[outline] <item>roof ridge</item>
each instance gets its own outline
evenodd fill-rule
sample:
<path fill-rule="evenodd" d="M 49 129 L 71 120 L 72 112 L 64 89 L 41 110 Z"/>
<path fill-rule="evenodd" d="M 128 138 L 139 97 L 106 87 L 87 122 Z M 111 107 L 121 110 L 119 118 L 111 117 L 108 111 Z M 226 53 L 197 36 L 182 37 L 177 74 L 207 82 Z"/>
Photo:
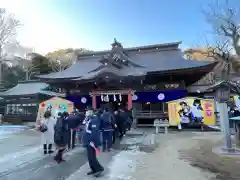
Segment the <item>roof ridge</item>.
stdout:
<path fill-rule="evenodd" d="M 165 47 L 178 46 L 183 42 L 181 41 L 175 41 L 177 42 L 165 43 L 154 44 L 139 46 L 128 47 L 124 48 L 123 46 L 123 51 L 128 51 L 141 50 L 146 49 L 161 48 Z M 111 52 L 111 49 L 106 49 L 108 50 L 102 50 L 89 52 L 85 52 L 77 55 L 80 56 L 78 57 L 85 56 L 96 54 L 100 54 L 107 53 Z"/>

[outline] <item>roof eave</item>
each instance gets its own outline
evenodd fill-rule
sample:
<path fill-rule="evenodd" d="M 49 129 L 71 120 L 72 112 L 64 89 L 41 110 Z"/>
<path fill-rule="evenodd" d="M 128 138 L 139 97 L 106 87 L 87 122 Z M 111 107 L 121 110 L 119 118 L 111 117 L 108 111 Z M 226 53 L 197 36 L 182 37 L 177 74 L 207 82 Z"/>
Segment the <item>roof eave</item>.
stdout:
<path fill-rule="evenodd" d="M 184 71 L 186 73 L 188 72 L 197 70 L 202 71 L 206 70 L 207 71 L 209 72 L 218 64 L 215 62 L 211 63 L 205 65 L 193 67 L 178 69 L 174 69 L 159 71 L 151 71 L 147 73 L 148 75 L 155 74 L 167 74 L 178 73 Z"/>
<path fill-rule="evenodd" d="M 38 94 L 40 93 L 33 93 L 29 94 L 0 94 L 0 96 L 5 97 L 9 96 L 10 98 L 10 96 L 14 97 L 19 96 L 33 96 Z M 3 91 L 3 93 L 4 93 L 4 92 Z"/>

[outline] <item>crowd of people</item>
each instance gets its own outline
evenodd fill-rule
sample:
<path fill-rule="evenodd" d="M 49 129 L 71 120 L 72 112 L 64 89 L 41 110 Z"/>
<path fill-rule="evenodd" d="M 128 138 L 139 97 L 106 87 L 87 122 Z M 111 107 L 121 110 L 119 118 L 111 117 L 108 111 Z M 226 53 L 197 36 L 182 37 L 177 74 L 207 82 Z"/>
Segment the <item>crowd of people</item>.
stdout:
<path fill-rule="evenodd" d="M 71 144 L 74 149 L 76 136 L 77 136 L 82 145 L 86 148 L 89 165 L 91 171 L 86 174 L 90 175 L 99 176 L 104 169 L 97 159 L 96 153 L 100 151 L 100 146 L 102 146 L 102 151 L 111 151 L 112 146 L 115 142 L 116 138 L 121 138 L 125 135 L 126 131 L 131 129 L 132 121 L 132 115 L 131 111 L 121 108 L 113 112 L 107 109 L 103 109 L 95 110 L 91 108 L 87 108 L 85 113 L 81 113 L 76 109 L 70 114 L 66 113 L 68 112 L 58 113 L 57 118 L 53 117 L 51 110 L 47 110 L 44 114 L 44 118 L 38 121 L 36 125 L 37 130 L 41 132 L 42 138 L 43 154 L 51 154 L 55 152 L 53 148 L 54 146 L 56 149 L 56 154 L 53 159 L 58 163 L 64 162 L 63 155 L 66 149 L 70 148 Z"/>

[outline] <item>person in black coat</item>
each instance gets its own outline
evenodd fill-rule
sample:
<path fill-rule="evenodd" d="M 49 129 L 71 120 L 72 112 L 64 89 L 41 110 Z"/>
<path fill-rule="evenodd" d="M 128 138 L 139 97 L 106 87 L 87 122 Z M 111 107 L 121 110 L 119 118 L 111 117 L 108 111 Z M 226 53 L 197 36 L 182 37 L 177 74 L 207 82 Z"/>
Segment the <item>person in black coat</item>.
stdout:
<path fill-rule="evenodd" d="M 119 110 L 115 110 L 117 111 L 114 111 L 113 118 L 114 116 L 114 133 L 115 137 L 119 136 L 121 134 L 120 131 L 121 131 L 119 127 L 120 126 L 119 123 L 120 125 L 119 120 L 120 122 Z"/>
<path fill-rule="evenodd" d="M 118 127 L 118 130 L 120 134 L 119 138 L 120 136 L 120 138 L 124 136 L 126 132 L 126 125 L 127 115 L 123 108 L 120 108 L 118 112 L 118 115 L 116 117 L 116 123 Z"/>
<path fill-rule="evenodd" d="M 109 152 L 112 146 L 113 137 L 114 125 L 113 126 L 114 122 L 113 114 L 108 111 L 108 109 L 105 109 L 101 116 L 100 115 L 101 120 L 101 124 L 103 140 L 103 151 L 108 150 Z"/>
<path fill-rule="evenodd" d="M 57 163 L 60 163 L 64 161 L 62 157 L 63 155 L 63 153 L 66 148 L 66 147 L 70 140 L 70 130 L 67 122 L 65 118 L 66 118 L 66 114 L 58 113 L 58 118 L 56 124 L 54 128 L 54 142 L 56 146 L 58 149 L 58 151 L 55 157 L 54 158 L 55 161 L 57 161 Z"/>
<path fill-rule="evenodd" d="M 133 124 L 132 110 L 126 110 L 127 117 L 126 124 L 126 130 L 130 131 L 131 130 L 132 122 Z"/>
<path fill-rule="evenodd" d="M 112 120 L 111 124 L 113 129 L 112 136 L 112 144 L 115 144 L 116 138 L 118 131 L 116 122 L 115 113 L 117 111 L 114 111 L 112 115 Z"/>
<path fill-rule="evenodd" d="M 82 123 L 85 117 L 85 115 L 84 114 L 79 112 L 75 112 L 75 113 L 70 114 L 66 119 L 67 122 L 69 127 L 71 130 L 72 131 L 71 136 L 71 142 L 69 142 L 68 147 L 69 148 L 73 148 L 71 149 L 75 148 L 75 143 L 76 139 L 77 129 Z"/>

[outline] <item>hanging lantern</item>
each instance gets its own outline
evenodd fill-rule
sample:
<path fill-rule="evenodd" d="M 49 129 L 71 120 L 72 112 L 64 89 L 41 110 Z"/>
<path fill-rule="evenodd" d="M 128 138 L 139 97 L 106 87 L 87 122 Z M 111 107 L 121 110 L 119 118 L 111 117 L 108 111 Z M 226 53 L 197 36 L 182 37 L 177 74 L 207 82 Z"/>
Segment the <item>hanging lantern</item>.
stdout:
<path fill-rule="evenodd" d="M 109 95 L 107 95 L 106 98 L 106 102 L 109 102 Z"/>
<path fill-rule="evenodd" d="M 103 96 L 103 102 L 107 102 L 107 96 Z"/>
<path fill-rule="evenodd" d="M 117 101 L 116 95 L 115 94 L 113 95 L 114 101 L 114 102 Z"/>
<path fill-rule="evenodd" d="M 102 94 L 101 96 L 101 100 L 103 103 L 104 99 L 104 96 Z"/>
<path fill-rule="evenodd" d="M 122 97 L 120 93 L 119 96 L 119 100 L 122 101 Z"/>

